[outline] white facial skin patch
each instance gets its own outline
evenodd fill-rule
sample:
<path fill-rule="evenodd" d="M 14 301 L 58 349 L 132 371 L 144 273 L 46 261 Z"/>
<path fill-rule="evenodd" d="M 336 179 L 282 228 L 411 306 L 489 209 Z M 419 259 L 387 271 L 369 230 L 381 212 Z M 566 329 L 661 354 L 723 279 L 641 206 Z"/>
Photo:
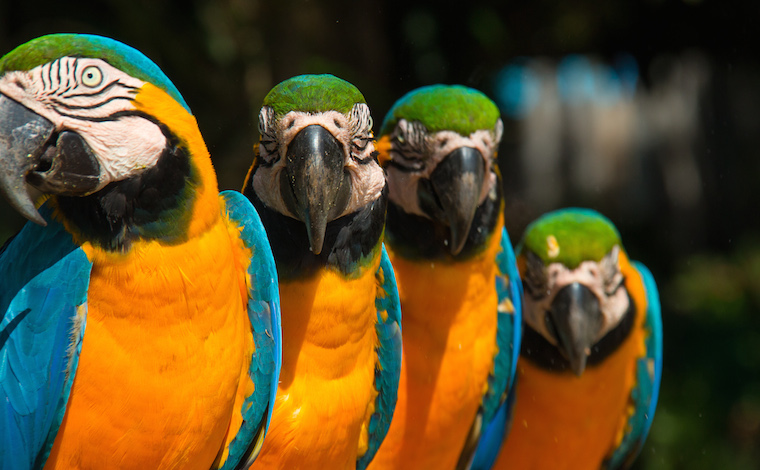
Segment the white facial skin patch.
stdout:
<path fill-rule="evenodd" d="M 26 71 L 15 71 L 7 73 L 0 81 L 0 92 L 54 123 L 56 132 L 73 131 L 80 135 L 90 147 L 100 164 L 101 173 L 96 191 L 114 181 L 119 181 L 155 165 L 166 146 L 166 138 L 156 124 L 141 116 L 134 114 L 135 108 L 133 102 L 144 82 L 125 73 L 99 59 L 64 57 Z"/>
<path fill-rule="evenodd" d="M 552 344 L 557 346 L 557 341 L 547 328 L 545 318 L 558 291 L 564 287 L 576 282 L 590 289 L 599 301 L 603 320 L 603 325 L 595 339 L 595 343 L 600 340 L 622 320 L 629 308 L 630 301 L 618 263 L 620 248 L 616 245 L 600 262 L 584 261 L 572 271 L 560 263 L 553 263 L 543 268 L 542 273 L 536 273 L 538 263 L 529 263 L 527 268 L 533 271 L 530 275 L 524 276 L 524 282 L 528 284 L 530 295 L 527 291 L 524 299 L 523 318 L 530 326 Z"/>
<path fill-rule="evenodd" d="M 297 219 L 286 207 L 280 191 L 280 176 L 286 165 L 287 146 L 279 143 L 290 142 L 301 130 L 310 125 L 320 125 L 332 134 L 341 145 L 344 151 L 344 167 L 351 179 L 351 192 L 347 206 L 340 216 L 355 212 L 379 197 L 385 184 L 385 177 L 382 169 L 372 155 L 375 150 L 372 132 L 372 122 L 367 104 L 357 103 L 347 115 L 333 110 L 315 114 L 298 111 L 291 111 L 277 120 L 271 107 L 262 107 L 259 117 L 259 129 L 261 136 L 259 151 L 260 158 L 268 164 L 259 167 L 253 177 L 253 188 L 259 198 L 268 206 L 281 213 Z"/>
<path fill-rule="evenodd" d="M 389 199 L 407 212 L 429 218 L 429 216 L 420 209 L 417 191 L 420 179 L 429 178 L 439 163 L 452 152 L 461 147 L 472 147 L 479 151 L 484 160 L 486 177 L 480 193 L 479 205 L 483 203 L 490 193 L 494 192 L 497 182 L 496 174 L 492 171 L 497 150 L 503 130 L 503 122 L 499 119 L 492 130 L 478 130 L 467 136 L 463 136 L 453 131 L 445 130 L 430 134 L 420 122 L 409 122 L 401 118 L 391 136 L 390 159 L 404 169 L 398 168 L 392 165 L 387 166 L 389 193 Z"/>

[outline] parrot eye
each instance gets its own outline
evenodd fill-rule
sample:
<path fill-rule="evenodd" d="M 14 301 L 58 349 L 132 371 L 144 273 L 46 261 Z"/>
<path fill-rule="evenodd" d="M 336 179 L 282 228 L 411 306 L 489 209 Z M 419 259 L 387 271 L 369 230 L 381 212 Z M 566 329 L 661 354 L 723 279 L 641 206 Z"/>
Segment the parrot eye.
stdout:
<path fill-rule="evenodd" d="M 501 119 L 498 119 L 494 127 L 493 134 L 493 140 L 494 148 L 498 148 L 499 145 L 503 135 L 503 123 Z"/>
<path fill-rule="evenodd" d="M 278 147 L 276 141 L 268 139 L 262 138 L 260 141 L 262 147 L 264 148 L 265 152 L 264 152 L 266 156 L 270 156 L 275 153 Z"/>
<path fill-rule="evenodd" d="M 615 246 L 608 255 L 605 256 L 600 262 L 599 267 L 604 283 L 604 291 L 607 296 L 613 296 L 622 285 L 624 284 L 625 278 L 622 273 L 618 262 L 619 256 L 619 247 Z"/>
<path fill-rule="evenodd" d="M 355 152 L 359 154 L 363 153 L 366 148 L 368 144 L 372 139 L 371 136 L 355 136 L 352 141 L 353 148 Z"/>
<path fill-rule="evenodd" d="M 605 294 L 608 296 L 613 296 L 619 289 L 624 283 L 625 279 L 621 273 L 617 273 L 612 279 L 605 283 Z"/>
<path fill-rule="evenodd" d="M 423 157 L 425 153 L 427 141 L 426 140 L 427 130 L 424 124 L 416 121 L 412 122 L 401 119 L 396 126 L 391 136 L 392 145 L 391 150 L 393 165 L 405 171 L 420 171 L 424 169 L 425 165 L 423 161 Z"/>
<path fill-rule="evenodd" d="M 524 290 L 535 300 L 539 300 L 545 297 L 548 293 L 547 283 L 544 271 L 544 266 L 542 261 L 538 256 L 531 252 L 527 252 L 526 257 L 526 266 L 525 273 L 523 277 L 523 282 Z"/>
<path fill-rule="evenodd" d="M 85 86 L 93 88 L 98 86 L 102 83 L 103 77 L 101 70 L 95 66 L 87 66 L 83 71 L 81 77 L 81 81 Z"/>

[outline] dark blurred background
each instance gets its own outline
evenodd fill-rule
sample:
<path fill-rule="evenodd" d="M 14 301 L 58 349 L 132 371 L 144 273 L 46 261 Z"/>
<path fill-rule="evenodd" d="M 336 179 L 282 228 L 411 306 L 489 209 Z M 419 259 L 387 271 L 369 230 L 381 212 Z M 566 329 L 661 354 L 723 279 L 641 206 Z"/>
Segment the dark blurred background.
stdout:
<path fill-rule="evenodd" d="M 527 223 L 545 211 L 573 205 L 590 206 L 608 215 L 619 228 L 630 256 L 647 264 L 656 276 L 662 297 L 665 335 L 665 361 L 661 397 L 651 434 L 636 467 L 643 469 L 760 469 L 760 191 L 756 190 L 760 172 L 760 49 L 760 3 L 711 0 L 620 0 L 616 2 L 536 0 L 531 2 L 475 1 L 226 0 L 218 1 L 113 0 L 100 2 L 39 0 L 32 2 L 0 0 L 0 55 L 33 37 L 52 32 L 83 32 L 107 35 L 138 48 L 162 67 L 193 109 L 213 157 L 222 189 L 239 189 L 251 159 L 258 109 L 266 92 L 277 82 L 301 73 L 332 73 L 350 81 L 364 93 L 378 126 L 395 98 L 419 86 L 434 83 L 460 83 L 481 89 L 501 107 L 506 130 L 500 153 L 507 203 L 507 226 L 515 243 Z M 0 244 L 24 222 L 0 202 Z"/>

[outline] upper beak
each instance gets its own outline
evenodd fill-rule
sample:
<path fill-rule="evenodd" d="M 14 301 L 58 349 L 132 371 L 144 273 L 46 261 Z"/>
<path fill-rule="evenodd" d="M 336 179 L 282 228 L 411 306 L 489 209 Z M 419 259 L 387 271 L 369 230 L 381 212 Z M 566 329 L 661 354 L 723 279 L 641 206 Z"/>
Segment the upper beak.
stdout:
<path fill-rule="evenodd" d="M 342 146 L 332 134 L 321 126 L 316 124 L 307 126 L 298 133 L 289 144 L 286 156 L 286 165 L 281 177 L 281 192 L 287 208 L 297 217 L 305 223 L 311 249 L 314 254 L 322 253 L 327 223 L 340 216 L 347 206 L 350 193 L 350 179 L 344 171 L 344 151 Z"/>
<path fill-rule="evenodd" d="M 424 184 L 419 187 L 418 194 L 421 208 L 437 219 L 445 220 L 451 231 L 450 248 L 452 255 L 459 254 L 467 241 L 473 219 L 480 201 L 480 197 L 485 178 L 485 163 L 482 155 L 477 149 L 470 147 L 460 147 L 449 154 L 441 161 L 431 175 L 429 184 Z"/>
<path fill-rule="evenodd" d="M 562 288 L 556 295 L 552 303 L 549 313 L 554 326 L 560 351 L 568 360 L 574 373 L 579 377 L 585 370 L 587 359 L 591 352 L 591 347 L 595 344 L 597 335 L 602 325 L 602 314 L 598 298 L 584 285 L 577 283 L 572 283 Z"/>
<path fill-rule="evenodd" d="M 0 93 L 0 192 L 16 210 L 28 219 L 43 226 L 47 224 L 38 212 L 26 186 L 26 175 L 37 166 L 45 144 L 55 130 L 53 124 L 48 120 Z"/>
<path fill-rule="evenodd" d="M 55 127 L 53 123 L 17 102 L 0 93 L 0 191 L 13 207 L 30 220 L 44 226 L 46 223 L 35 208 L 35 204 L 26 187 L 26 182 L 46 193 L 62 195 L 82 195 L 91 193 L 98 188 L 100 180 L 100 166 L 97 159 L 83 138 L 77 133 L 70 131 L 64 131 L 54 136 Z"/>

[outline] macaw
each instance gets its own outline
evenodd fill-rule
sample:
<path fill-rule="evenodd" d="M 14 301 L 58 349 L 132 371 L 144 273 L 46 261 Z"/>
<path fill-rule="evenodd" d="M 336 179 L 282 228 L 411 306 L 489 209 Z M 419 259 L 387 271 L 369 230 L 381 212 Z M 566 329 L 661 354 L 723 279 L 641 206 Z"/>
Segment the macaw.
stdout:
<path fill-rule="evenodd" d="M 401 359 L 401 314 L 393 269 L 382 244 L 387 194 L 385 177 L 375 155 L 371 113 L 362 94 L 350 83 L 328 74 L 295 76 L 278 84 L 265 96 L 259 115 L 260 142 L 255 147 L 254 160 L 244 183 L 243 193 L 254 203 L 269 236 L 278 271 L 283 317 L 283 366 L 267 444 L 253 468 L 312 469 L 364 469 L 375 454 L 388 429 L 396 401 Z"/>
<path fill-rule="evenodd" d="M 155 64 L 138 51 L 115 40 L 93 35 L 53 34 L 26 42 L 0 59 L 0 191 L 15 209 L 32 221 L 0 249 L 0 388 L 4 399 L 0 407 L 0 469 L 122 468 L 127 469 L 234 469 L 247 467 L 260 451 L 271 413 L 281 361 L 279 302 L 275 264 L 262 224 L 250 202 L 238 192 L 218 193 L 215 172 L 194 116 L 173 84 Z M 38 207 L 26 184 L 41 192 L 45 203 Z"/>
<path fill-rule="evenodd" d="M 518 248 L 518 265 L 524 285 L 524 333 L 518 368 L 513 426 L 495 465 L 495 469 L 621 469 L 630 467 L 642 447 L 654 416 L 662 370 L 662 330 L 658 292 L 650 271 L 640 263 L 630 261 L 622 245 L 619 233 L 610 220 L 593 210 L 572 208 L 548 213 L 528 226 Z"/>
<path fill-rule="evenodd" d="M 396 273 L 404 316 L 403 361 L 398 403 L 391 427 L 371 469 L 409 468 L 430 469 L 480 468 L 493 462 L 506 430 L 504 417 L 510 404 L 506 399 L 514 376 L 520 341 L 522 288 L 511 243 L 504 225 L 502 189 L 495 155 L 504 129 L 497 106 L 481 92 L 464 86 L 431 85 L 414 90 L 395 102 L 382 124 L 378 146 L 387 174 L 389 190 L 386 243 Z"/>

